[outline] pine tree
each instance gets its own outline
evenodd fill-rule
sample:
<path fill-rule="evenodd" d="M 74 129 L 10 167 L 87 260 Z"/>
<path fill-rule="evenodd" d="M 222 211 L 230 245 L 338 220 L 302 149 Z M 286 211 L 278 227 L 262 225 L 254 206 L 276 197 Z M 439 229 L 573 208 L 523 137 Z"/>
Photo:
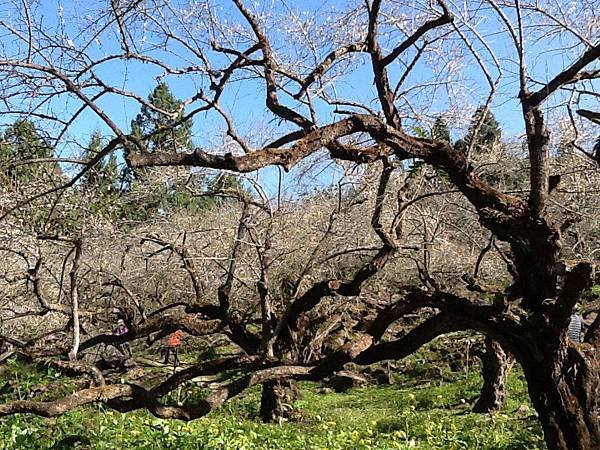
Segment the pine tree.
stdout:
<path fill-rule="evenodd" d="M 105 218 L 113 220 L 124 215 L 124 205 L 120 190 L 118 186 L 119 172 L 116 156 L 111 153 L 100 160 L 82 176 L 80 183 L 82 191 L 77 193 L 77 195 L 84 193 L 83 197 L 77 197 L 79 202 L 86 201 L 86 208 L 92 213 Z M 102 135 L 98 132 L 94 132 L 91 137 L 88 145 L 85 150 L 84 157 L 89 160 L 97 156 L 104 146 Z"/>
<path fill-rule="evenodd" d="M 192 121 L 188 120 L 176 126 L 172 126 L 183 118 L 182 102 L 172 94 L 167 84 L 160 82 L 148 97 L 148 105 L 142 105 L 140 112 L 131 123 L 131 131 L 133 136 L 143 142 L 148 152 L 161 152 L 172 153 L 188 151 L 193 148 L 191 135 Z M 140 169 L 134 170 L 128 167 L 121 173 L 125 184 L 131 186 L 134 180 L 140 180 L 149 181 L 150 175 L 153 171 L 149 169 Z"/>
<path fill-rule="evenodd" d="M 501 139 L 502 131 L 500 126 L 492 112 L 488 110 L 476 134 L 477 126 L 484 112 L 485 108 L 481 105 L 475 112 L 471 120 L 471 124 L 467 133 L 463 140 L 458 140 L 454 147 L 465 150 L 472 145 L 473 151 L 477 153 L 481 153 L 490 151 L 494 144 L 498 143 Z"/>
<path fill-rule="evenodd" d="M 21 162 L 32 159 L 43 158 L 50 158 L 54 155 L 51 147 L 38 132 L 34 124 L 28 120 L 20 119 L 6 129 L 0 140 L 0 170 L 6 182 L 17 184 L 30 182 L 44 174 L 51 175 L 60 175 L 61 171 L 57 163 L 27 164 L 20 164 Z"/>
<path fill-rule="evenodd" d="M 145 145 L 148 152 L 159 152 L 172 153 L 189 151 L 193 149 L 191 130 L 193 121 L 187 120 L 175 126 L 183 117 L 182 102 L 172 94 L 167 84 L 160 82 L 148 97 L 148 105 L 142 105 L 140 112 L 131 123 L 131 133 Z M 165 180 L 158 169 L 145 168 L 133 170 L 127 167 L 121 175 L 121 179 L 128 190 L 125 199 L 125 214 L 128 218 L 137 219 L 149 217 L 159 211 L 163 213 L 172 210 L 189 209 L 194 202 L 189 193 L 175 180 Z M 178 168 L 178 172 L 190 172 Z"/>
<path fill-rule="evenodd" d="M 164 113 L 158 111 L 146 105 L 142 106 L 141 111 L 131 123 L 132 134 L 140 139 L 146 136 L 150 136 L 147 143 L 148 152 L 165 152 L 172 153 L 191 150 L 192 146 L 191 130 L 192 126 L 191 120 L 185 121 L 181 124 L 173 127 L 172 123 L 183 119 L 182 102 L 174 97 L 166 83 L 160 83 L 148 97 L 148 103 Z"/>
<path fill-rule="evenodd" d="M 148 217 L 158 212 L 162 214 L 182 210 L 193 212 L 224 204 L 219 196 L 212 194 L 217 191 L 243 189 L 238 177 L 230 175 L 221 175 L 211 180 L 188 171 L 184 178 L 165 181 L 152 176 L 153 169 L 144 169 L 133 172 L 129 168 L 123 175 L 128 182 L 129 190 L 125 198 L 126 206 L 125 214 L 130 218 Z M 165 83 L 160 83 L 148 97 L 148 104 L 166 113 L 160 112 L 146 105 L 142 106 L 141 111 L 131 123 L 132 135 L 145 142 L 148 152 L 161 152 L 172 153 L 189 151 L 193 149 L 191 130 L 193 121 L 187 120 L 173 128 L 173 123 L 183 119 L 182 102 L 175 97 Z M 190 193 L 189 186 L 198 191 L 206 191 L 206 195 L 196 196 Z M 152 184 L 152 188 L 148 189 L 148 184 Z"/>
<path fill-rule="evenodd" d="M 116 189 L 116 184 L 119 176 L 116 158 L 114 154 L 110 154 L 101 160 L 82 177 L 82 185 L 89 190 L 96 189 L 104 193 L 113 193 Z M 96 156 L 103 148 L 102 135 L 98 132 L 94 132 L 86 149 L 85 154 L 86 159 L 90 159 Z"/>
<path fill-rule="evenodd" d="M 449 143 L 451 143 L 450 131 L 447 123 L 442 116 L 438 116 L 435 121 L 432 130 L 431 137 L 434 139 Z"/>

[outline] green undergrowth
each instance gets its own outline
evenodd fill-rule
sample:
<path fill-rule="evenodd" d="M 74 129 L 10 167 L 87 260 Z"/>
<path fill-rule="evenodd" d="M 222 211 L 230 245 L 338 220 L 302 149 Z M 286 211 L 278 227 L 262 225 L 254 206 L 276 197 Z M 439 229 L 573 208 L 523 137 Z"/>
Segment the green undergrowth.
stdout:
<path fill-rule="evenodd" d="M 35 396 L 36 399 L 45 401 L 54 399 L 61 396 L 67 395 L 74 390 L 75 384 L 72 379 L 63 377 L 59 371 L 42 363 L 36 365 L 26 363 L 16 360 L 9 360 L 0 373 L 0 403 L 12 400 L 23 400 Z"/>
<path fill-rule="evenodd" d="M 0 420 L 0 449 L 245 449 L 511 449 L 545 449 L 539 425 L 527 397 L 524 379 L 518 369 L 513 370 L 509 381 L 507 402 L 502 412 L 494 415 L 472 414 L 470 410 L 481 385 L 479 371 L 476 367 L 451 373 L 441 368 L 442 376 L 435 379 L 414 376 L 420 372 L 429 373 L 430 358 L 426 353 L 408 358 L 399 369 L 396 384 L 388 386 L 373 386 L 355 389 L 347 393 L 318 393 L 319 384 L 300 383 L 302 397 L 295 406 L 302 411 L 301 419 L 295 423 L 262 424 L 257 420 L 259 389 L 255 388 L 205 418 L 190 422 L 160 420 L 144 412 L 120 414 L 98 406 L 83 408 L 53 419 L 47 419 L 26 415 L 11 416 Z M 29 375 L 28 386 L 23 385 L 18 393 L 5 394 L 1 401 L 27 396 L 26 388 L 36 390 L 41 385 L 54 382 L 59 375 L 52 370 L 35 372 L 31 366 L 21 366 L 4 374 L 5 379 L 16 376 L 18 370 Z M 182 390 L 171 395 L 171 401 L 193 397 L 194 391 Z"/>

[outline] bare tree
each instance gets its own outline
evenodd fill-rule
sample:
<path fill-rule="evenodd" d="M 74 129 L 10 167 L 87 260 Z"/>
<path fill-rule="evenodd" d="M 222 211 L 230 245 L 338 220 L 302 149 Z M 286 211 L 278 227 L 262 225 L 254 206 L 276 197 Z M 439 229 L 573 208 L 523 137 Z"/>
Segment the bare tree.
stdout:
<path fill-rule="evenodd" d="M 5 209 L 4 217 L 32 202 L 70 188 L 107 154 L 121 148 L 131 168 L 191 166 L 245 174 L 276 165 L 287 171 L 299 165 L 331 160 L 360 167 L 381 166 L 367 193 L 371 203 L 369 219 L 373 237 L 368 256 L 332 275 L 324 271 L 315 279 L 312 270 L 321 262 L 321 242 L 285 283 L 286 295 L 273 292 L 274 229 L 249 224 L 247 205 L 241 210 L 218 286 L 205 292 L 184 246 L 149 236 L 146 240 L 179 257 L 197 295 L 177 317 L 160 309 L 120 338 L 106 334 L 81 343 L 80 351 L 100 342 L 120 342 L 179 327 L 196 334 L 223 332 L 245 354 L 200 364 L 173 375 L 152 389 L 118 383 L 90 388 L 55 402 L 22 401 L 0 406 L 0 415 L 28 411 L 49 417 L 89 402 L 102 401 L 121 411 L 144 407 L 159 417 L 198 418 L 250 386 L 261 383 L 267 391 L 288 380 L 322 379 L 350 362 L 365 364 L 404 357 L 439 335 L 458 330 L 471 329 L 499 343 L 523 367 L 531 399 L 541 421 L 549 449 L 586 449 L 600 447 L 598 412 L 599 367 L 596 356 L 599 320 L 594 321 L 583 345 L 568 341 L 566 331 L 571 312 L 592 279 L 593 263 L 581 261 L 560 277 L 556 268 L 564 257 L 563 237 L 573 223 L 564 208 L 552 209 L 554 191 L 561 179 L 551 172 L 553 143 L 549 123 L 555 112 L 563 118 L 597 98 L 600 48 L 594 2 L 578 1 L 566 12 L 559 2 L 481 0 L 459 8 L 440 0 L 431 5 L 398 1 L 351 2 L 322 21 L 305 19 L 285 3 L 269 11 L 253 10 L 241 0 L 232 0 L 231 10 L 220 12 L 209 2 L 181 7 L 166 0 L 114 2 L 91 15 L 101 19 L 76 36 L 70 31 L 61 9 L 56 30 L 47 30 L 33 4 L 15 8 L 14 22 L 1 22 L 4 31 L 0 78 L 7 117 L 23 115 L 38 119 L 53 136 L 57 148 L 68 144 L 72 125 L 92 113 L 110 134 L 109 143 L 74 176 L 52 188 L 42 190 Z M 406 230 L 403 212 L 418 208 L 421 198 L 406 176 L 394 190 L 397 201 L 388 221 L 384 213 L 392 178 L 417 159 L 445 177 L 449 187 L 487 232 L 474 225 L 481 252 L 491 232 L 495 237 L 494 256 L 504 262 L 510 282 L 492 291 L 480 285 L 468 295 L 441 282 L 432 269 L 429 238 L 422 241 L 422 255 L 414 257 L 421 283 L 394 287 L 394 301 L 374 311 L 372 320 L 334 349 L 318 345 L 321 335 L 338 327 L 327 304 L 347 305 L 364 297 L 367 287 L 399 256 Z M 435 116 L 434 100 L 444 96 L 443 108 L 459 123 L 467 99 L 473 96 L 486 112 L 494 102 L 510 98 L 520 110 L 529 169 L 527 189 L 508 193 L 481 174 L 472 144 L 464 150 L 414 131 Z M 104 69 L 115 62 L 149 65 L 163 79 L 187 80 L 193 91 L 169 124 L 143 137 L 132 135 L 101 99 L 117 97 L 153 109 L 143 96 L 115 81 Z M 147 150 L 152 134 L 164 132 L 200 113 L 222 122 L 220 141 L 207 136 L 193 152 L 161 153 Z M 231 368 L 244 369 L 247 374 L 221 387 L 199 404 L 169 407 L 157 400 L 185 380 Z M 266 141 L 243 131 L 244 121 L 227 96 L 241 82 L 255 89 L 260 80 L 264 122 L 275 119 L 270 131 L 276 138 Z M 251 253 L 255 250 L 254 307 L 245 317 L 233 304 L 234 284 L 239 277 L 240 259 Z M 383 338 L 391 324 L 424 307 L 436 312 L 400 338 Z M 569 48 L 568 61 L 546 74 L 535 67 L 537 53 L 563 54 Z M 101 56 L 95 46 L 109 35 L 118 37 L 119 47 L 106 46 Z M 571 143 L 579 155 L 592 154 L 577 136 Z M 56 103 L 66 98 L 77 105 L 57 113 Z M 252 214 L 270 217 L 271 209 L 265 203 Z M 427 211 L 420 211 L 421 224 L 432 223 Z M 320 238 L 325 242 L 332 235 L 328 227 Z M 485 113 L 471 132 L 479 133 Z M 346 89 L 349 83 L 374 88 Z M 572 119 L 574 130 L 583 123 Z M 459 214 L 444 222 L 448 227 Z"/>

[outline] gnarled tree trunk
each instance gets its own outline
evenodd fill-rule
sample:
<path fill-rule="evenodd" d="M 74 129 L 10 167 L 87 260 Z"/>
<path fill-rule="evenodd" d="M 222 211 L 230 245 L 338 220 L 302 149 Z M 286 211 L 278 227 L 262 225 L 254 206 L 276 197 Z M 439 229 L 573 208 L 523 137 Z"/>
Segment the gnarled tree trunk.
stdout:
<path fill-rule="evenodd" d="M 582 345 L 568 342 L 566 337 L 562 337 L 558 350 L 545 354 L 532 356 L 520 361 L 527 380 L 530 398 L 542 424 L 547 445 L 550 450 L 588 450 L 600 448 L 600 426 L 598 418 L 600 387 L 600 367 L 593 348 L 586 344 Z"/>
<path fill-rule="evenodd" d="M 293 404 L 299 397 L 299 392 L 295 381 L 291 380 L 276 380 L 262 384 L 262 390 L 260 408 L 260 417 L 263 422 L 272 422 L 276 421 L 280 418 L 291 419 L 294 415 L 294 409 Z"/>
<path fill-rule="evenodd" d="M 473 408 L 473 411 L 479 413 L 490 413 L 499 411 L 502 407 L 505 401 L 506 393 L 506 383 L 514 362 L 514 358 L 502 348 L 498 342 L 486 337 L 485 344 L 485 350 L 481 353 L 483 385 L 481 389 L 480 396 Z"/>

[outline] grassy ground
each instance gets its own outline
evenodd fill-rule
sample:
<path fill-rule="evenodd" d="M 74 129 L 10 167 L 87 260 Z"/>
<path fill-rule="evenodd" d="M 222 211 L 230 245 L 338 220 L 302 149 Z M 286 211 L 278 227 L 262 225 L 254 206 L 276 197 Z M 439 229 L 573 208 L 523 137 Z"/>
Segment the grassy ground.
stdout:
<path fill-rule="evenodd" d="M 503 412 L 492 416 L 469 413 L 481 383 L 478 369 L 445 374 L 441 379 L 430 380 L 415 374 L 415 369 L 403 371 L 396 385 L 355 389 L 345 394 L 318 394 L 316 384 L 301 383 L 302 399 L 295 405 L 303 411 L 300 422 L 265 425 L 257 421 L 259 390 L 254 390 L 205 418 L 189 423 L 159 420 L 146 413 L 139 412 L 122 415 L 97 407 L 81 409 L 51 420 L 22 415 L 0 419 L 0 449 L 41 449 L 72 448 L 113 449 L 376 449 L 528 449 L 545 448 L 538 423 L 528 401 L 522 376 L 517 370 L 513 371 L 509 384 L 509 397 Z M 39 385 L 55 382 L 59 375 L 52 371 L 40 374 L 22 367 L 9 373 L 5 377 L 13 377 L 18 373 L 20 394 Z M 420 361 L 417 356 L 406 362 L 410 368 L 418 364 L 418 372 L 425 373 L 432 362 Z M 196 394 L 184 388 L 174 394 L 174 401 Z"/>

